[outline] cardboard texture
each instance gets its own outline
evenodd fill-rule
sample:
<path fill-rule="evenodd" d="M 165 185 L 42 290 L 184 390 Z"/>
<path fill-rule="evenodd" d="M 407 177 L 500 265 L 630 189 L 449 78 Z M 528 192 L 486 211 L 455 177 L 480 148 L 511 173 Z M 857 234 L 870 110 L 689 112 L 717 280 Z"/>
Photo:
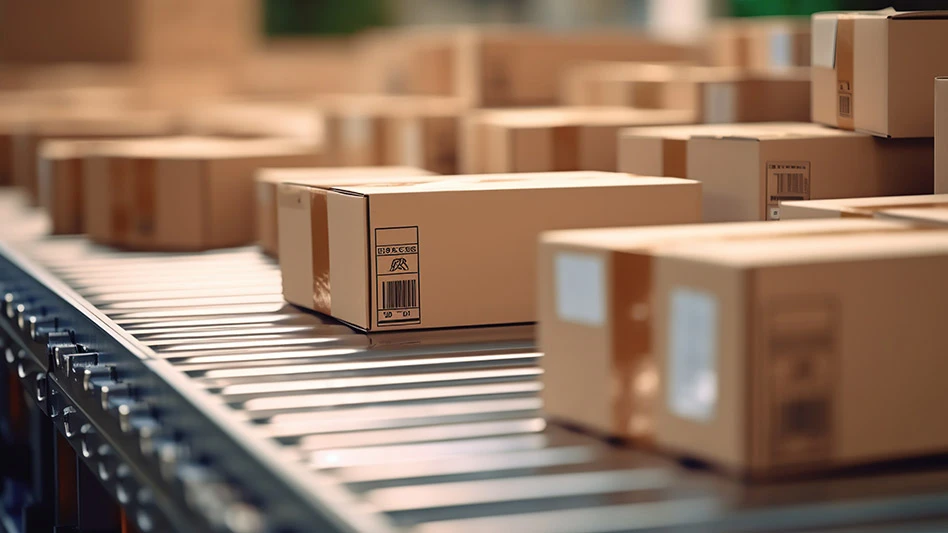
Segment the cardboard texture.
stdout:
<path fill-rule="evenodd" d="M 912 208 L 948 205 L 948 194 L 936 194 L 934 195 L 921 195 L 855 198 L 781 202 L 780 206 L 781 214 L 781 220 L 790 220 L 824 218 L 872 218 L 876 212 L 891 209 Z"/>
<path fill-rule="evenodd" d="M 688 178 L 687 165 L 687 152 L 688 140 L 693 136 L 726 135 L 734 131 L 734 126 L 730 124 L 700 124 L 694 125 L 660 126 L 625 128 L 619 131 L 619 148 L 618 171 L 641 175 L 649 175 Z M 783 123 L 762 123 L 753 125 L 755 131 L 780 131 L 787 125 Z"/>
<path fill-rule="evenodd" d="M 98 140 L 94 141 L 45 141 L 39 147 L 37 164 L 39 205 L 46 211 L 50 219 L 50 230 L 53 235 L 84 234 L 83 213 L 85 202 L 83 197 L 84 183 L 84 170 L 83 159 L 94 155 L 98 149 L 108 149 L 109 144 L 117 141 Z"/>
<path fill-rule="evenodd" d="M 780 219 L 780 201 L 898 195 L 931 194 L 933 187 L 933 139 L 911 139 L 885 140 L 870 135 L 831 128 L 814 124 L 797 123 L 775 128 L 758 129 L 756 125 L 735 125 L 730 133 L 711 136 L 691 136 L 687 148 L 687 166 L 689 177 L 703 183 L 705 221 L 716 222 Z"/>
<path fill-rule="evenodd" d="M 244 57 L 257 43 L 261 4 L 252 0 L 210 0 L 199 2 L 188 0 L 88 0 L 80 3 L 60 0 L 37 2 L 22 2 L 18 0 L 1 0 L 0 5 L 0 60 L 11 63 L 101 62 L 109 63 L 132 62 L 163 64 L 234 62 Z"/>
<path fill-rule="evenodd" d="M 26 189 L 29 200 L 35 204 L 38 199 L 37 150 L 43 141 L 61 139 L 85 140 L 124 137 L 154 137 L 174 134 L 178 126 L 173 116 L 165 112 L 151 111 L 89 111 L 78 110 L 66 112 L 44 110 L 29 114 L 29 119 L 13 134 L 12 143 L 13 183 Z"/>
<path fill-rule="evenodd" d="M 255 214 L 257 243 L 266 254 L 274 256 L 278 256 L 277 197 L 277 185 L 286 182 L 310 184 L 322 187 L 340 186 L 354 184 L 371 183 L 375 181 L 383 182 L 390 179 L 418 176 L 420 181 L 438 179 L 433 173 L 414 167 L 323 167 L 321 168 L 309 168 L 263 169 L 258 172 L 255 178 Z"/>
<path fill-rule="evenodd" d="M 694 113 L 686 110 L 643 110 L 595 107 L 564 108 L 538 108 L 483 111 L 469 116 L 465 125 L 462 153 L 462 169 L 467 173 L 542 172 L 584 170 L 615 171 L 617 166 L 617 135 L 620 128 L 638 125 L 681 124 L 694 122 Z"/>
<path fill-rule="evenodd" d="M 728 471 L 751 477 L 772 477 L 943 453 L 948 449 L 948 428 L 940 423 L 946 393 L 943 376 L 948 372 L 942 322 L 948 310 L 948 286 L 942 280 L 948 264 L 948 231 L 927 231 L 689 244 L 664 253 L 654 262 L 654 335 L 660 380 L 655 422 L 656 443 L 673 453 L 703 459 Z"/>
<path fill-rule="evenodd" d="M 932 137 L 934 133 L 932 108 L 933 94 L 933 78 L 948 73 L 948 57 L 930 51 L 948 48 L 948 11 L 897 12 L 889 9 L 875 12 L 850 12 L 818 13 L 813 16 L 812 57 L 812 121 L 892 138 Z"/>
<path fill-rule="evenodd" d="M 717 23 L 711 30 L 708 40 L 711 64 L 718 66 L 745 68 L 778 68 L 810 65 L 810 46 L 811 36 L 809 19 L 792 17 L 767 17 L 769 18 L 735 19 Z"/>
<path fill-rule="evenodd" d="M 935 180 L 935 193 L 948 193 L 948 77 L 940 77 L 935 80 Z"/>
<path fill-rule="evenodd" d="M 132 141 L 110 144 L 108 149 L 99 149 L 84 160 L 84 223 L 87 234 L 95 242 L 131 249 L 176 251 L 199 250 L 250 244 L 254 239 L 254 175 L 260 168 L 297 167 L 312 166 L 320 160 L 316 146 L 289 140 L 230 140 L 207 138 L 175 138 L 171 139 Z"/>
<path fill-rule="evenodd" d="M 655 264 L 663 249 L 720 240 L 777 239 L 806 235 L 854 234 L 869 232 L 906 231 L 911 225 L 871 220 L 844 220 L 840 221 L 799 221 L 776 224 L 761 222 L 730 224 L 675 225 L 662 227 L 571 230 L 543 233 L 539 247 L 537 281 L 538 345 L 542 353 L 544 410 L 549 416 L 573 422 L 599 433 L 649 442 L 653 436 L 658 379 L 654 348 L 656 340 L 651 329 L 654 318 L 652 285 L 655 275 Z"/>
<path fill-rule="evenodd" d="M 379 331 L 521 323 L 535 321 L 536 238 L 543 231 L 576 227 L 598 227 L 696 222 L 700 217 L 700 184 L 686 179 L 633 177 L 623 174 L 592 172 L 566 172 L 562 173 L 457 176 L 422 184 L 334 187 L 330 189 L 284 183 L 279 186 L 279 246 L 285 298 L 292 303 L 330 315 L 363 330 Z"/>
<path fill-rule="evenodd" d="M 585 85 L 572 89 L 570 103 L 590 105 L 621 106 L 649 109 L 691 109 L 698 114 L 697 122 L 716 123 L 782 121 L 808 121 L 810 116 L 810 82 L 809 69 L 804 67 L 749 70 L 720 67 L 673 65 L 628 65 L 616 64 L 613 69 L 602 68 L 597 79 L 586 81 Z"/>

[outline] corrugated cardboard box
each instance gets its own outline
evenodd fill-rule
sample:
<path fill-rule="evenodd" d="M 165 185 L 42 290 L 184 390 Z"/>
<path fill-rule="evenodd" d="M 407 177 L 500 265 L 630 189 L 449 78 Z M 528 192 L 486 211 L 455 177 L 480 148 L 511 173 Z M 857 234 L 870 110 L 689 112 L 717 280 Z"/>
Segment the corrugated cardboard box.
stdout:
<path fill-rule="evenodd" d="M 199 2 L 188 0 L 85 0 L 81 2 L 22 2 L 18 0 L 1 0 L 0 6 L 3 16 L 0 20 L 0 60 L 12 63 L 94 62 L 138 62 L 161 64 L 234 62 L 244 57 L 258 43 L 261 4 L 253 0 L 207 0 Z"/>
<path fill-rule="evenodd" d="M 277 185 L 286 182 L 311 184 L 322 187 L 327 187 L 369 183 L 397 178 L 401 179 L 412 176 L 419 176 L 419 181 L 428 181 L 439 178 L 427 171 L 413 167 L 323 167 L 321 168 L 307 168 L 263 169 L 258 172 L 255 179 L 255 211 L 257 243 L 265 253 L 275 256 L 278 254 L 277 201 Z"/>
<path fill-rule="evenodd" d="M 698 114 L 697 122 L 719 123 L 777 121 L 808 121 L 810 116 L 810 71 L 805 67 L 747 70 L 733 68 L 674 65 L 626 65 L 603 70 L 598 80 L 586 81 L 585 88 L 589 93 L 576 100 L 591 105 L 624 106 L 651 109 L 692 109 Z"/>
<path fill-rule="evenodd" d="M 660 227 L 572 230 L 544 233 L 541 238 L 538 261 L 538 345 L 542 353 L 544 411 L 554 417 L 579 423 L 592 430 L 610 435 L 649 440 L 652 436 L 658 379 L 653 345 L 656 341 L 650 328 L 653 317 L 652 286 L 655 263 L 663 248 L 710 241 L 782 238 L 804 235 L 851 234 L 865 232 L 906 231 L 907 224 L 868 220 L 800 221 L 777 224 L 763 222 L 664 226 Z"/>
<path fill-rule="evenodd" d="M 639 125 L 681 124 L 694 122 L 694 113 L 686 110 L 640 110 L 624 108 L 585 107 L 579 108 L 531 108 L 483 111 L 468 117 L 464 132 L 462 168 L 467 173 L 540 172 L 583 170 L 615 171 L 617 164 L 617 132 L 624 127 Z"/>
<path fill-rule="evenodd" d="M 25 188 L 32 202 L 38 202 L 37 149 L 41 142 L 47 140 L 64 139 L 84 140 L 123 137 L 153 137 L 173 134 L 178 126 L 175 117 L 168 113 L 156 111 L 111 110 L 113 111 L 79 109 L 65 112 L 45 110 L 30 113 L 29 119 L 13 134 L 13 181 L 15 185 Z"/>
<path fill-rule="evenodd" d="M 250 244 L 254 238 L 254 175 L 260 168 L 313 166 L 320 160 L 316 146 L 295 141 L 276 139 L 254 140 L 231 140 L 208 138 L 178 138 L 114 143 L 86 158 L 84 170 L 85 229 L 92 241 L 126 248 L 152 250 L 198 250 Z"/>
<path fill-rule="evenodd" d="M 38 152 L 38 189 L 39 205 L 48 213 L 51 223 L 51 234 L 84 234 L 83 221 L 83 209 L 85 202 L 83 197 L 84 183 L 83 175 L 84 171 L 83 159 L 93 155 L 97 149 L 107 149 L 108 145 L 117 141 L 102 140 L 84 141 L 45 141 L 41 143 Z"/>
<path fill-rule="evenodd" d="M 948 48 L 948 11 L 896 12 L 890 9 L 876 12 L 854 12 L 820 13 L 813 15 L 812 60 L 812 120 L 823 124 L 895 138 L 933 137 L 933 78 L 948 72 L 948 55 L 931 52 Z"/>
<path fill-rule="evenodd" d="M 935 82 L 935 193 L 948 193 L 948 77 L 938 77 Z"/>
<path fill-rule="evenodd" d="M 711 31 L 709 41 L 711 63 L 720 66 L 744 68 L 759 68 L 805 66 L 810 65 L 810 20 L 805 18 L 783 17 L 741 19 L 733 19 L 715 24 Z"/>
<path fill-rule="evenodd" d="M 599 227 L 694 222 L 700 219 L 700 185 L 687 179 L 634 177 L 623 174 L 592 172 L 458 176 L 423 184 L 334 187 L 330 189 L 284 183 L 279 186 L 280 261 L 286 299 L 291 303 L 323 312 L 363 330 L 384 330 L 453 327 L 530 322 L 535 320 L 536 238 L 543 231 L 576 227 Z"/>
<path fill-rule="evenodd" d="M 875 213 L 883 210 L 948 205 L 948 194 L 920 195 L 832 199 L 820 200 L 798 201 L 786 201 L 780 203 L 780 212 L 781 220 L 787 220 L 823 218 L 872 218 Z"/>
<path fill-rule="evenodd" d="M 674 453 L 706 460 L 732 472 L 750 476 L 775 476 L 948 452 L 948 426 L 940 423 L 948 396 L 943 380 L 948 371 L 943 322 L 948 310 L 948 288 L 943 275 L 948 265 L 948 231 L 791 238 L 735 242 L 689 243 L 672 252 L 665 249 L 653 266 L 654 301 L 653 330 L 660 377 L 655 430 L 657 444 Z"/>
<path fill-rule="evenodd" d="M 933 188 L 933 139 L 910 139 L 886 140 L 869 135 L 812 124 L 786 124 L 781 131 L 756 129 L 755 125 L 734 125 L 732 132 L 713 136 L 692 136 L 687 146 L 687 166 L 689 177 L 703 182 L 706 221 L 750 221 L 780 218 L 780 201 L 872 196 L 930 194 Z"/>
<path fill-rule="evenodd" d="M 727 134 L 734 131 L 734 126 L 730 124 L 700 124 L 694 125 L 659 126 L 627 128 L 619 131 L 619 150 L 618 171 L 636 174 L 687 178 L 687 152 L 688 140 L 693 136 Z M 789 124 L 785 123 L 761 123 L 743 127 L 748 128 L 753 127 L 755 131 L 781 131 Z"/>

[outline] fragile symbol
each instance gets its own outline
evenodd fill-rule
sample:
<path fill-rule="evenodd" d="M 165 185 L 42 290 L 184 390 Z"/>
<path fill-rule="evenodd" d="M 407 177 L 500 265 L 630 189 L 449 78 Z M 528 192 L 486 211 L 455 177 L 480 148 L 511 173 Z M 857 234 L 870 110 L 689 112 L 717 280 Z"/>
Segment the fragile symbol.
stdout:
<path fill-rule="evenodd" d="M 402 271 L 409 271 L 410 269 L 406 259 L 400 257 L 393 260 L 391 264 L 389 272 Z"/>

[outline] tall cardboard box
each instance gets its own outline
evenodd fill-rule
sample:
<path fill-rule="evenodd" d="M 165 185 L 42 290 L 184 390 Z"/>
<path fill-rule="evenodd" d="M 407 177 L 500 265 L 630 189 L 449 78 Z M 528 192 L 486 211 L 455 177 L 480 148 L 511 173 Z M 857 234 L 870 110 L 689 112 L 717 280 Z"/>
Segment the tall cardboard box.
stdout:
<path fill-rule="evenodd" d="M 933 139 L 881 139 L 870 135 L 805 123 L 785 125 L 781 131 L 760 131 L 753 125 L 734 125 L 731 133 L 705 136 L 693 136 L 688 140 L 687 163 L 689 178 L 703 182 L 705 219 L 714 222 L 780 219 L 780 201 L 896 195 L 931 194 L 933 187 Z"/>
<path fill-rule="evenodd" d="M 948 72 L 948 55 L 931 52 L 948 48 L 948 11 L 896 12 L 889 9 L 876 12 L 852 12 L 818 13 L 813 16 L 812 67 L 812 121 L 828 125 L 893 138 L 932 137 L 934 133 L 932 108 L 933 94 L 932 79 Z"/>
<path fill-rule="evenodd" d="M 600 227 L 695 222 L 700 219 L 700 185 L 687 179 L 634 177 L 623 174 L 592 172 L 563 173 L 456 176 L 430 183 L 383 186 L 353 186 L 325 188 L 285 183 L 279 186 L 279 246 L 285 298 L 292 303 L 330 315 L 360 329 L 377 331 L 535 322 L 536 239 L 542 231 L 575 227 Z"/>
<path fill-rule="evenodd" d="M 176 132 L 178 126 L 174 116 L 163 111 L 133 110 L 92 111 L 78 110 L 62 112 L 44 109 L 30 114 L 29 118 L 17 129 L 12 138 L 13 158 L 13 181 L 15 185 L 25 188 L 31 201 L 35 203 L 38 198 L 37 151 L 40 144 L 46 140 L 66 139 L 83 140 L 124 137 L 153 137 L 170 135 Z"/>
<path fill-rule="evenodd" d="M 542 172 L 584 170 L 615 171 L 617 166 L 617 133 L 623 127 L 642 125 L 679 124 L 693 123 L 694 113 L 687 110 L 640 110 L 624 108 L 585 107 L 575 108 L 558 108 L 532 108 L 483 111 L 469 116 L 465 125 L 462 169 L 468 173 Z"/>
<path fill-rule="evenodd" d="M 948 77 L 935 78 L 935 188 L 935 193 L 948 193 Z"/>
<path fill-rule="evenodd" d="M 876 212 L 892 209 L 916 208 L 948 205 L 948 194 L 937 194 L 933 195 L 922 195 L 852 198 L 800 201 L 787 201 L 781 202 L 780 207 L 781 220 L 788 220 L 838 218 L 872 218 Z"/>
<path fill-rule="evenodd" d="M 722 135 L 733 132 L 734 125 L 729 124 L 696 124 L 698 125 L 653 126 L 625 128 L 619 131 L 619 152 L 618 171 L 636 174 L 688 178 L 687 165 L 687 152 L 688 140 L 693 136 Z M 788 123 L 761 123 L 752 125 L 744 125 L 745 131 L 782 131 Z"/>
<path fill-rule="evenodd" d="M 259 39 L 261 3 L 252 0 L 209 0 L 198 2 L 187 0 L 85 0 L 81 2 L 66 0 L 48 0 L 40 2 L 24 2 L 17 0 L 1 0 L 0 8 L 0 60 L 11 63 L 102 62 L 106 63 L 133 62 L 159 64 L 235 62 L 247 55 Z"/>
<path fill-rule="evenodd" d="M 420 181 L 440 179 L 433 174 L 415 167 L 323 167 L 321 168 L 303 168 L 263 169 L 258 172 L 255 178 L 255 214 L 257 243 L 267 255 L 278 256 L 277 199 L 277 186 L 284 182 L 303 183 L 325 187 L 382 182 L 395 178 L 402 180 L 408 177 L 417 176 Z"/>
<path fill-rule="evenodd" d="M 907 233 L 790 238 L 733 242 L 689 243 L 672 252 L 664 251 L 654 264 L 654 336 L 660 376 L 655 431 L 657 444 L 673 453 L 704 459 L 728 471 L 754 477 L 777 476 L 948 452 L 948 426 L 941 424 L 946 397 L 944 377 L 948 372 L 943 324 L 948 308 L 948 286 L 942 279 L 948 264 L 948 232 L 935 230 Z"/>
<path fill-rule="evenodd" d="M 659 400 L 657 367 L 654 350 L 655 338 L 650 328 L 654 317 L 652 286 L 655 265 L 664 247 L 676 248 L 687 244 L 723 240 L 776 239 L 805 235 L 853 234 L 872 232 L 908 231 L 908 224 L 868 220 L 839 220 L 835 221 L 799 221 L 776 224 L 761 222 L 734 224 L 675 225 L 658 227 L 569 230 L 543 233 L 538 254 L 538 345 L 542 353 L 544 411 L 550 416 L 579 424 L 600 433 L 647 441 L 653 437 L 655 403 Z"/>
<path fill-rule="evenodd" d="M 708 46 L 711 64 L 718 66 L 745 68 L 762 68 L 804 66 L 810 65 L 810 22 L 807 18 L 787 17 L 765 17 L 748 19 L 733 19 L 717 23 L 712 27 L 708 37 Z"/>
<path fill-rule="evenodd" d="M 281 139 L 233 140 L 214 138 L 173 138 L 115 143 L 97 150 L 84 160 L 84 227 L 92 241 L 131 249 L 174 251 L 200 250 L 250 244 L 254 238 L 254 175 L 260 168 L 313 166 L 321 159 L 316 145 Z"/>

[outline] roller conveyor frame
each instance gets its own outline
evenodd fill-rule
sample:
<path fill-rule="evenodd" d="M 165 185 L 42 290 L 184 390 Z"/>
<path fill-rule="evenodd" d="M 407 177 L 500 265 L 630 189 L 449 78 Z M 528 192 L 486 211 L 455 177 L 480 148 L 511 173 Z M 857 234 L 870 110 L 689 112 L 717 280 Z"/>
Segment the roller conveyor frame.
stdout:
<path fill-rule="evenodd" d="M 123 254 L 85 245 L 79 238 L 43 238 L 11 221 L 0 234 L 12 242 L 0 245 L 0 341 L 4 350 L 3 377 L 14 376 L 31 405 L 50 419 L 55 441 L 67 443 L 141 531 L 231 531 L 237 533 L 328 531 L 416 531 L 430 533 L 457 531 L 931 531 L 948 529 L 948 467 L 942 459 L 823 478 L 750 487 L 707 471 L 688 469 L 658 455 L 625 449 L 543 420 L 539 408 L 539 378 L 528 327 L 492 328 L 444 332 L 360 335 L 324 319 L 281 305 L 270 288 L 249 290 L 251 305 L 239 306 L 241 294 L 221 301 L 211 284 L 181 282 L 189 269 L 168 266 L 160 276 L 168 286 L 193 287 L 189 305 L 176 305 L 158 282 L 152 284 L 159 306 L 145 305 L 150 292 L 137 287 L 135 264 L 193 257 L 185 255 Z M 249 248 L 192 256 L 241 272 L 241 260 L 273 270 Z M 52 504 L 47 506 L 52 522 L 75 519 Z M 323 348 L 312 331 L 345 339 Z M 102 283 L 121 288 L 111 300 L 108 291 L 88 289 Z M 253 312 L 225 316 L 234 305 Z M 86 284 L 77 282 L 76 272 L 86 272 Z M 218 284 L 225 293 L 230 287 L 223 276 Z M 358 412 L 360 422 L 340 418 Z M 114 272 L 132 272 L 124 281 Z M 270 382 L 262 368 L 273 370 Z"/>

